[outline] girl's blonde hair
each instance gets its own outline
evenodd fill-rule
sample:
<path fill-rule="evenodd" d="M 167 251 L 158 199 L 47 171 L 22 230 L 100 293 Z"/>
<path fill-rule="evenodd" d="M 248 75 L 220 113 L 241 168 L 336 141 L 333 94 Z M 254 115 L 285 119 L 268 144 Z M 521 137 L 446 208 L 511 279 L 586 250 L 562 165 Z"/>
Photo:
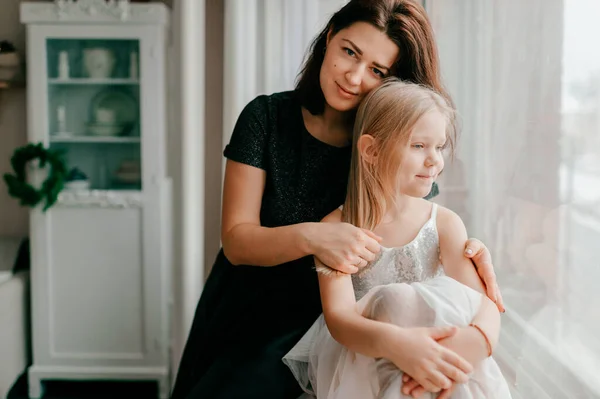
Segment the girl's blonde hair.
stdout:
<path fill-rule="evenodd" d="M 413 127 L 422 116 L 430 111 L 435 110 L 446 117 L 447 147 L 453 155 L 457 135 L 456 114 L 454 109 L 443 96 L 431 89 L 422 85 L 400 81 L 396 78 L 388 78 L 381 85 L 370 92 L 365 98 L 358 109 L 353 134 L 353 148 L 347 192 L 342 217 L 343 221 L 367 229 L 372 229 L 379 224 L 387 209 L 393 203 L 396 196 L 396 178 L 400 161 L 397 156 L 397 149 L 408 144 Z M 357 148 L 358 139 L 366 133 L 374 137 L 374 150 L 377 154 L 376 162 L 372 163 L 365 161 Z"/>

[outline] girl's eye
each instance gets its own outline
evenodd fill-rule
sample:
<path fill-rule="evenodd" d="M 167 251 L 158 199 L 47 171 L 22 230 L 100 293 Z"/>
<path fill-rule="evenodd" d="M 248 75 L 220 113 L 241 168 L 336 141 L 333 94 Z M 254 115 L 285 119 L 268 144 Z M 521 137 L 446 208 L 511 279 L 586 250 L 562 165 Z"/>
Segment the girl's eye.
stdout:
<path fill-rule="evenodd" d="M 418 149 L 422 149 L 425 147 L 421 144 L 414 144 L 413 147 Z"/>
<path fill-rule="evenodd" d="M 348 48 L 345 47 L 344 50 L 348 55 L 353 56 L 356 54 L 352 49 Z"/>

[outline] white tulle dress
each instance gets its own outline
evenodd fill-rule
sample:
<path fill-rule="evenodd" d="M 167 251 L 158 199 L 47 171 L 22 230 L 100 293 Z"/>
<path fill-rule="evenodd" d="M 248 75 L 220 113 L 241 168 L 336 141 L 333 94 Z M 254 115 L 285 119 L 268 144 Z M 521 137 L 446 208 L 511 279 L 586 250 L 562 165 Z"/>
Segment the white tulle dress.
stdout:
<path fill-rule="evenodd" d="M 359 309 L 366 318 L 388 322 L 404 327 L 465 326 L 470 323 L 480 307 L 482 294 L 444 275 L 439 259 L 439 239 L 436 225 L 437 205 L 433 204 L 431 215 L 414 240 L 400 248 L 383 248 L 378 259 L 351 277 Z M 390 399 L 409 398 L 401 393 L 402 373 L 389 360 L 370 358 L 348 350 L 331 337 L 322 314 L 303 337 L 282 360 L 290 369 L 308 396 L 320 399 Z M 504 399 L 511 397 L 508 387 L 496 362 L 490 357 L 480 362 L 471 374 L 468 383 L 459 385 L 452 395 L 452 399 L 469 399 L 473 398 Z M 428 393 L 422 397 L 428 399 L 438 396 Z"/>

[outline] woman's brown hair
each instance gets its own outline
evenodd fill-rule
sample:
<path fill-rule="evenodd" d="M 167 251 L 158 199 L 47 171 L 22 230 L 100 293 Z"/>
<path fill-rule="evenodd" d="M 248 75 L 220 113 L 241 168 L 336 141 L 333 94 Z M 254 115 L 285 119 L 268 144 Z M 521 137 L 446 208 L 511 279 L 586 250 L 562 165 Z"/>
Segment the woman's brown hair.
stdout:
<path fill-rule="evenodd" d="M 312 44 L 296 85 L 296 89 L 302 105 L 314 115 L 320 114 L 324 111 L 325 99 L 320 84 L 319 74 L 323 61 L 329 31 L 333 35 L 357 22 L 365 22 L 370 24 L 385 33 L 399 47 L 399 57 L 392 69 L 391 74 L 399 79 L 427 86 L 440 93 L 451 103 L 450 97 L 442 85 L 440 74 L 439 58 L 433 30 L 424 8 L 416 0 L 350 0 L 346 5 L 333 15 L 325 27 L 315 39 Z"/>

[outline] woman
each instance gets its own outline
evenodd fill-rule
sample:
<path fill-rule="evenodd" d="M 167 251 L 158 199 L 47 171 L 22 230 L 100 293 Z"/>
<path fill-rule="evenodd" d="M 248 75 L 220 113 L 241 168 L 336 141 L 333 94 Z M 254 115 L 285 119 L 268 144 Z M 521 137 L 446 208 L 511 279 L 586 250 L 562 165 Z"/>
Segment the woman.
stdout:
<path fill-rule="evenodd" d="M 433 32 L 423 8 L 417 2 L 406 0 L 352 0 L 336 13 L 315 40 L 295 90 L 256 98 L 245 107 L 238 119 L 231 140 L 224 153 L 227 158 L 223 198 L 222 235 L 223 248 L 218 255 L 201 297 L 180 366 L 172 398 L 256 398 L 297 398 L 301 391 L 293 376 L 281 360 L 322 312 L 317 278 L 312 255 L 331 268 L 353 274 L 379 253 L 379 236 L 345 223 L 317 223 L 344 202 L 351 151 L 350 142 L 355 110 L 364 96 L 388 75 L 424 84 L 444 93 L 439 74 L 439 64 Z M 488 251 L 477 240 L 466 243 L 493 300 L 498 293 Z M 419 344 L 453 334 L 450 329 L 419 329 L 412 334 L 407 357 L 418 356 Z M 440 345 L 439 356 L 448 358 L 446 377 L 465 378 L 464 360 Z"/>

